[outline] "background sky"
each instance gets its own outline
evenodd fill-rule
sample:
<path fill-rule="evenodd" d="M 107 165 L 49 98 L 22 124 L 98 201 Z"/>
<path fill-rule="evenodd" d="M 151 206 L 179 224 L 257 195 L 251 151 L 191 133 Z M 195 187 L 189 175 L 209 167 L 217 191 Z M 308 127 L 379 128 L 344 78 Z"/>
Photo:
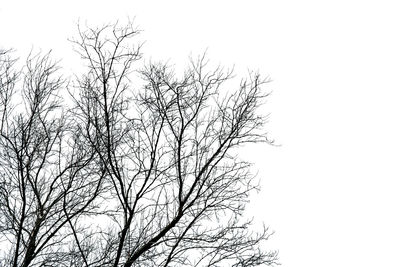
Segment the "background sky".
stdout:
<path fill-rule="evenodd" d="M 143 51 L 145 57 L 157 60 L 169 60 L 171 64 L 185 65 L 190 54 L 199 55 L 206 49 L 212 62 L 230 67 L 235 64 L 238 75 L 246 73 L 247 69 L 255 69 L 274 80 L 266 86 L 273 92 L 263 112 L 271 114 L 267 130 L 280 146 L 253 146 L 243 150 L 243 156 L 254 162 L 261 179 L 262 192 L 252 198 L 248 211 L 258 222 L 263 221 L 276 232 L 267 247 L 279 250 L 282 267 L 345 267 L 400 266 L 400 175 L 400 129 L 399 125 L 400 107 L 400 4 L 395 1 L 356 1 L 352 0 L 320 1 L 253 0 L 243 1 L 177 1 L 94 1 L 90 0 L 48 1 L 0 0 L 0 46 L 17 48 L 20 55 L 26 55 L 32 47 L 53 50 L 53 56 L 63 59 L 61 64 L 71 71 L 77 59 L 67 38 L 75 36 L 77 19 L 93 26 L 131 17 L 143 32 L 139 38 L 146 41 Z"/>

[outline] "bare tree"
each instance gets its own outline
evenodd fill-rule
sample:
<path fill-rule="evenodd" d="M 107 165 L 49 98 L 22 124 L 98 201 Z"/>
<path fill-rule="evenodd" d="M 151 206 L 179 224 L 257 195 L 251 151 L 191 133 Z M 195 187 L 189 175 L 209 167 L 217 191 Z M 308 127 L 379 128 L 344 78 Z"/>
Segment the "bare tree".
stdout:
<path fill-rule="evenodd" d="M 101 187 L 101 178 L 106 174 L 92 164 L 95 153 L 91 148 L 81 145 L 73 127 L 64 114 L 58 92 L 64 85 L 64 80 L 57 74 L 58 68 L 55 62 L 51 61 L 49 55 L 33 55 L 28 58 L 23 70 L 17 71 L 13 68 L 16 62 L 10 56 L 10 51 L 2 51 L 0 61 L 0 99 L 1 103 L 0 140 L 1 151 L 0 158 L 0 233 L 6 241 L 1 244 L 8 249 L 0 262 L 6 266 L 50 266 L 54 263 L 62 265 L 68 250 L 65 246 L 72 235 L 68 227 L 75 220 L 85 215 L 86 211 L 95 203 L 96 196 Z"/>
<path fill-rule="evenodd" d="M 73 108 L 64 111 L 56 92 L 64 85 L 61 78 L 53 76 L 58 69 L 47 56 L 28 59 L 26 70 L 15 74 L 10 71 L 14 62 L 3 52 L 1 65 L 2 117 L 0 144 L 5 152 L 1 156 L 1 233 L 8 241 L 12 256 L 4 257 L 2 262 L 15 266 L 50 265 L 55 262 L 69 266 L 268 266 L 276 264 L 277 253 L 263 250 L 261 244 L 271 236 L 269 230 L 252 231 L 252 222 L 242 217 L 250 193 L 258 189 L 251 171 L 251 164 L 238 158 L 239 146 L 251 143 L 271 143 L 264 132 L 265 116 L 258 114 L 258 109 L 268 95 L 261 88 L 268 80 L 253 72 L 234 89 L 224 87 L 231 87 L 232 71 L 218 67 L 211 69 L 205 56 L 192 60 L 181 78 L 165 63 L 148 63 L 142 68 L 132 68 L 141 58 L 141 46 L 132 43 L 138 32 L 131 24 L 121 27 L 116 24 L 97 28 L 79 29 L 79 37 L 73 40 L 76 49 L 87 67 L 85 72 L 77 75 L 69 91 L 73 101 Z M 26 112 L 13 116 L 11 97 L 20 75 L 24 77 L 22 93 Z"/>

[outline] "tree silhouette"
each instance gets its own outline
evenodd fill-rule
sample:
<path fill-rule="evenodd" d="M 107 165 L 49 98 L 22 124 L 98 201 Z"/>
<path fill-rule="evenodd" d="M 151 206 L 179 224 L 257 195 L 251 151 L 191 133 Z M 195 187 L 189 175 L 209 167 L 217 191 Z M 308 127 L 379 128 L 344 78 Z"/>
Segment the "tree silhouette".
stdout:
<path fill-rule="evenodd" d="M 267 94 L 261 88 L 267 81 L 254 72 L 240 82 L 235 90 L 223 87 L 231 87 L 232 71 L 219 67 L 211 69 L 204 55 L 190 62 L 182 77 L 178 77 L 171 66 L 161 63 L 147 63 L 141 69 L 132 67 L 141 59 L 141 46 L 133 43 L 138 32 L 131 24 L 125 25 L 113 24 L 98 28 L 79 29 L 78 37 L 72 41 L 75 49 L 85 63 L 85 70 L 67 83 L 59 74 L 58 63 L 51 60 L 50 54 L 29 56 L 23 69 L 18 70 L 11 51 L 1 50 L 0 55 L 0 124 L 0 201 L 1 265 L 8 266 L 268 266 L 276 264 L 277 253 L 262 250 L 262 243 L 271 235 L 267 228 L 259 232 L 251 230 L 251 221 L 242 217 L 250 192 L 257 190 L 250 164 L 238 157 L 238 147 L 248 143 L 270 143 L 264 131 L 265 117 L 257 113 Z M 72 101 L 63 101 L 67 90 Z"/>

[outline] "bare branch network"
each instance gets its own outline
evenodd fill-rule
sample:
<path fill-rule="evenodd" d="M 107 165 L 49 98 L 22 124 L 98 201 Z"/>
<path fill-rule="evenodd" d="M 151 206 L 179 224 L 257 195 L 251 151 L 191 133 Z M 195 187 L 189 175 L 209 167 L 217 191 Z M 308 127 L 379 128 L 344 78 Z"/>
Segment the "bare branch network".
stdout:
<path fill-rule="evenodd" d="M 82 28 L 72 43 L 86 65 L 86 70 L 68 81 L 61 76 L 58 63 L 52 60 L 49 54 L 30 54 L 21 70 L 16 67 L 17 62 L 11 50 L 0 50 L 0 266 L 142 266 L 271 266 L 277 262 L 277 253 L 262 249 L 262 244 L 271 234 L 266 227 L 260 232 L 251 231 L 251 222 L 242 217 L 250 193 L 257 189 L 249 164 L 237 157 L 238 146 L 249 143 L 270 143 L 263 131 L 266 118 L 257 113 L 267 94 L 261 88 L 267 81 L 254 72 L 240 82 L 236 90 L 230 90 L 224 93 L 221 89 L 232 76 L 232 71 L 221 68 L 210 69 L 204 56 L 192 61 L 182 77 L 177 77 L 170 66 L 160 63 L 149 63 L 139 70 L 132 67 L 141 57 L 140 46 L 132 45 L 138 32 L 131 24 L 122 27 L 116 24 L 97 28 Z M 131 80 L 135 75 L 141 78 L 142 84 L 138 89 Z M 68 91 L 72 101 L 63 101 Z"/>

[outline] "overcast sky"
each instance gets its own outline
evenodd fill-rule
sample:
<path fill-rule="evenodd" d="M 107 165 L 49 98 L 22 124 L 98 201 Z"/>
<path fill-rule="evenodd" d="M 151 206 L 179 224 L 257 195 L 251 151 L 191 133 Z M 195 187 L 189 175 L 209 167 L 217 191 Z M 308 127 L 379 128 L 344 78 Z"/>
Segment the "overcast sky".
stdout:
<path fill-rule="evenodd" d="M 143 32 L 139 38 L 146 41 L 143 52 L 146 58 L 184 65 L 190 54 L 197 55 L 206 49 L 212 62 L 229 66 L 235 65 L 239 77 L 249 69 L 258 70 L 273 80 L 268 87 L 273 93 L 263 111 L 271 114 L 267 130 L 281 147 L 255 146 L 247 149 L 242 154 L 253 161 L 261 179 L 262 191 L 250 202 L 249 211 L 259 221 L 264 221 L 275 233 L 268 247 L 280 250 L 282 267 L 353 267 L 400 266 L 400 184 L 399 180 L 400 138 L 400 4 L 396 1 L 341 1 L 280 0 L 246 1 L 147 1 L 94 1 L 82 0 L 56 1 L 0 0 L 0 47 L 15 47 L 22 56 L 32 48 L 53 49 L 53 53 L 68 70 L 72 70 L 76 58 L 67 39 L 74 36 L 78 19 L 91 25 L 98 25 L 132 17 Z"/>

